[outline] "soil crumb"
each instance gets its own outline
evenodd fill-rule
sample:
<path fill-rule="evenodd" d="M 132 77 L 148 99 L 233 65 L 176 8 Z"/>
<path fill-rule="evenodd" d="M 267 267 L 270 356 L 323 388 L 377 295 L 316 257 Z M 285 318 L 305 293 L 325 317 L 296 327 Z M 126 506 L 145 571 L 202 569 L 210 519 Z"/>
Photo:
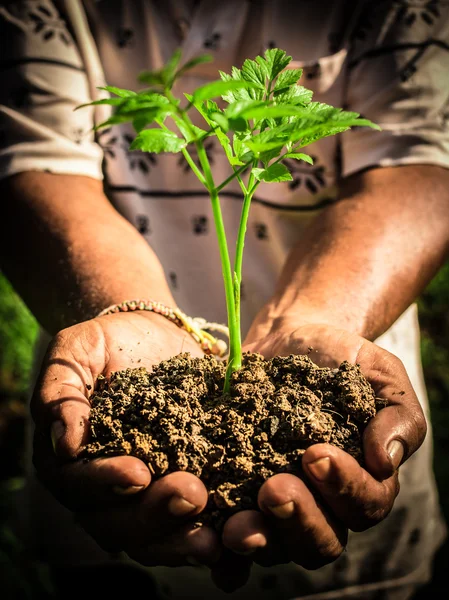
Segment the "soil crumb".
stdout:
<path fill-rule="evenodd" d="M 194 359 L 186 352 L 156 365 L 151 373 L 142 367 L 113 373 L 109 380 L 100 375 L 91 399 L 91 440 L 80 456 L 86 460 L 103 456 L 134 455 L 147 464 L 154 478 L 179 470 L 191 472 L 203 481 L 209 492 L 209 501 L 199 520 L 220 530 L 228 517 L 236 511 L 257 508 L 257 493 L 262 483 L 274 474 L 283 472 L 301 474 L 301 455 L 312 444 L 326 442 L 342 448 L 363 464 L 361 436 L 368 422 L 382 406 L 358 366 L 345 362 L 335 369 L 318 367 L 306 355 L 293 355 L 267 360 L 257 354 L 245 354 L 242 369 L 233 375 L 230 394 L 223 394 L 225 364 L 210 356 Z"/>

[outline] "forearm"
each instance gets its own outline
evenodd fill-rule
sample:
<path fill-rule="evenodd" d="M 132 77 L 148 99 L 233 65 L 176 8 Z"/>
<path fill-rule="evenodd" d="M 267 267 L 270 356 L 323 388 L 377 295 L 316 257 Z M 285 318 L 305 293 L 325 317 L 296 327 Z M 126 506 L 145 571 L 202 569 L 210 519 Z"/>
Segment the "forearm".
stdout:
<path fill-rule="evenodd" d="M 146 242 L 131 225 L 115 211 L 104 194 L 102 183 L 87 177 L 68 175 L 55 175 L 38 172 L 26 172 L 0 182 L 0 192 L 2 199 L 2 216 L 0 228 L 0 247 L 1 267 L 42 325 L 51 333 L 72 324 L 93 316 L 108 305 L 128 299 L 151 298 L 169 304 L 174 303 L 158 259 Z"/>
<path fill-rule="evenodd" d="M 422 291 L 445 259 L 449 242 L 449 171 L 435 166 L 411 166 L 406 167 L 374 169 L 350 178 L 342 184 L 341 201 L 329 207 L 316 218 L 291 254 L 282 273 L 275 295 L 263 312 L 263 319 L 280 322 L 286 320 L 316 319 L 345 328 L 373 340 L 389 327 Z"/>

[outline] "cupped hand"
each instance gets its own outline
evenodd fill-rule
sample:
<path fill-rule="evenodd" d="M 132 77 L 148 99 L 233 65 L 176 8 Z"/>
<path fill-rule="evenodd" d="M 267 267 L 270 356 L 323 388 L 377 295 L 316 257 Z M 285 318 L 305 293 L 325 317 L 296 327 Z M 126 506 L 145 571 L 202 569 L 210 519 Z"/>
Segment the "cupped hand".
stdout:
<path fill-rule="evenodd" d="M 35 424 L 34 453 L 33 457 L 38 476 L 44 484 L 63 505 L 75 512 L 78 523 L 107 551 L 123 551 L 141 564 L 174 566 L 192 563 L 211 564 L 217 560 L 222 547 L 215 533 L 206 527 L 195 529 L 192 518 L 206 506 L 207 491 L 201 481 L 192 474 L 181 472 L 172 473 L 151 483 L 151 474 L 145 463 L 132 456 L 110 457 L 89 461 L 75 460 L 81 448 L 89 439 L 89 397 L 100 374 L 107 376 L 114 371 L 142 366 L 150 369 L 154 365 L 183 351 L 195 356 L 202 356 L 199 345 L 184 331 L 160 316 L 152 313 L 135 312 L 110 315 L 81 323 L 60 332 L 49 346 L 33 396 L 31 409 Z"/>
<path fill-rule="evenodd" d="M 268 331 L 253 328 L 246 342 L 245 350 L 259 353 L 268 358 L 278 355 L 308 354 L 317 365 L 336 367 L 344 360 L 360 364 L 361 370 L 374 388 L 376 396 L 386 400 L 387 404 L 369 423 L 363 435 L 364 469 L 351 456 L 338 448 L 328 444 L 317 444 L 309 447 L 302 458 L 303 478 L 288 474 L 279 474 L 266 481 L 260 489 L 258 501 L 261 512 L 245 511 L 232 516 L 226 524 L 223 534 L 224 545 L 235 552 L 251 557 L 257 563 L 268 566 L 292 561 L 308 569 L 315 569 L 335 560 L 342 552 L 347 541 L 348 530 L 359 532 L 376 525 L 389 514 L 399 490 L 398 467 L 420 447 L 426 435 L 426 421 L 402 362 L 392 354 L 359 336 L 328 325 L 310 324 L 295 327 L 287 324 Z"/>

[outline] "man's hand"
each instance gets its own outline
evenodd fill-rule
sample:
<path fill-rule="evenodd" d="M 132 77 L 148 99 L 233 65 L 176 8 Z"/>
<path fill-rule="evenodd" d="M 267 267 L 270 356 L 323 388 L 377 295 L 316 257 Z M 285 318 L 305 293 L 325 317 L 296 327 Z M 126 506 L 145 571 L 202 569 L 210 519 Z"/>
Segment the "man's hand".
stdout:
<path fill-rule="evenodd" d="M 76 513 L 77 522 L 107 551 L 123 551 L 143 565 L 186 565 L 192 562 L 211 564 L 218 559 L 221 545 L 215 533 L 208 528 L 192 529 L 192 518 L 206 506 L 207 492 L 201 481 L 191 474 L 183 472 L 172 473 L 151 484 L 151 476 L 146 464 L 134 457 L 126 456 L 98 459 L 89 462 L 73 460 L 89 436 L 88 418 L 90 409 L 89 396 L 99 375 L 131 367 L 151 367 L 162 360 L 187 350 L 194 356 L 202 356 L 200 348 L 188 334 L 160 316 L 149 313 L 138 312 L 116 314 L 84 322 L 64 330 L 55 337 L 48 350 L 32 402 L 32 413 L 35 423 L 34 461 L 39 477 L 61 503 Z"/>
<path fill-rule="evenodd" d="M 265 566 L 292 561 L 309 569 L 318 568 L 338 558 L 346 544 L 348 530 L 363 531 L 383 520 L 389 514 L 399 490 L 398 467 L 414 453 L 423 442 L 426 432 L 426 422 L 404 367 L 398 358 L 363 338 L 328 325 L 302 325 L 297 328 L 290 322 L 285 325 L 280 324 L 268 331 L 263 327 L 254 326 L 246 341 L 246 350 L 260 353 L 268 358 L 276 355 L 303 354 L 309 353 L 312 360 L 321 366 L 337 366 L 344 360 L 360 364 L 362 371 L 373 387 L 377 396 L 386 399 L 388 403 L 367 426 L 363 438 L 364 455 L 366 465 L 363 469 L 348 453 L 328 444 L 313 445 L 305 453 L 302 461 L 304 477 L 299 478 L 289 474 L 279 474 L 269 479 L 260 489 L 258 500 L 261 512 L 245 511 L 231 517 L 226 524 L 223 535 L 224 545 L 235 552 L 249 554 L 255 562 Z"/>

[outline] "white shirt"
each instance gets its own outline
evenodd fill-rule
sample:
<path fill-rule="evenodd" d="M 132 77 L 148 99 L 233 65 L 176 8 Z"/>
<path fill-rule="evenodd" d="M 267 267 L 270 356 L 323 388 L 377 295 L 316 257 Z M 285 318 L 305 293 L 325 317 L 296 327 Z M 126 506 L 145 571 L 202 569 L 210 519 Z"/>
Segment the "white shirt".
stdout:
<path fill-rule="evenodd" d="M 209 199 L 179 154 L 150 155 L 128 150 L 133 131 L 128 125 L 116 126 L 93 137 L 90 129 L 106 115 L 102 109 L 72 109 L 104 94 L 95 89 L 104 83 L 138 90 L 137 76 L 142 70 L 160 68 L 177 47 L 182 47 L 184 62 L 205 51 L 214 55 L 214 63 L 200 65 L 174 87 L 178 94 L 217 78 L 218 69 L 226 71 L 270 47 L 280 47 L 294 58 L 289 67 L 305 69 L 301 83 L 314 91 L 314 99 L 361 113 L 382 127 L 381 133 L 363 128 L 320 141 L 306 149 L 314 158 L 314 165 L 291 161 L 293 182 L 260 185 L 253 201 L 246 239 L 243 272 L 242 321 L 244 334 L 259 308 L 270 296 L 289 251 L 318 211 L 336 198 L 338 180 L 367 168 L 411 164 L 449 165 L 449 4 L 422 0 L 395 2 L 346 2 L 339 0 L 241 2 L 121 0 L 17 1 L 0 8 L 1 63 L 4 79 L 0 94 L 0 178 L 30 169 L 103 178 L 112 203 L 134 224 L 159 256 L 178 305 L 188 314 L 225 323 L 226 313 L 220 264 Z M 249 585 L 230 597 L 247 598 L 255 589 L 261 598 L 303 598 L 326 592 L 326 598 L 340 597 L 352 589 L 369 590 L 420 580 L 443 534 L 431 468 L 431 436 L 401 470 L 402 491 L 389 518 L 373 530 L 350 536 L 348 551 L 337 562 L 314 573 L 289 565 L 267 570 L 255 568 Z M 401 357 L 424 408 L 428 410 L 420 363 L 416 309 L 412 306 L 377 343 Z M 154 569 L 162 590 L 169 586 L 173 598 L 180 597 L 186 585 L 197 591 L 197 597 L 221 597 L 198 569 L 179 569 L 174 579 L 169 569 Z M 237 183 L 220 194 L 230 249 L 234 247 L 242 200 Z M 76 560 L 74 537 L 57 538 L 39 530 L 40 518 L 34 530 L 55 556 Z M 230 171 L 220 148 L 212 139 L 206 143 L 216 182 L 226 178 Z M 278 577 L 274 589 L 263 589 L 260 583 L 268 572 Z M 96 561 L 102 554 L 93 548 Z M 420 536 L 419 546 L 410 541 Z M 422 523 L 423 510 L 429 517 Z"/>

